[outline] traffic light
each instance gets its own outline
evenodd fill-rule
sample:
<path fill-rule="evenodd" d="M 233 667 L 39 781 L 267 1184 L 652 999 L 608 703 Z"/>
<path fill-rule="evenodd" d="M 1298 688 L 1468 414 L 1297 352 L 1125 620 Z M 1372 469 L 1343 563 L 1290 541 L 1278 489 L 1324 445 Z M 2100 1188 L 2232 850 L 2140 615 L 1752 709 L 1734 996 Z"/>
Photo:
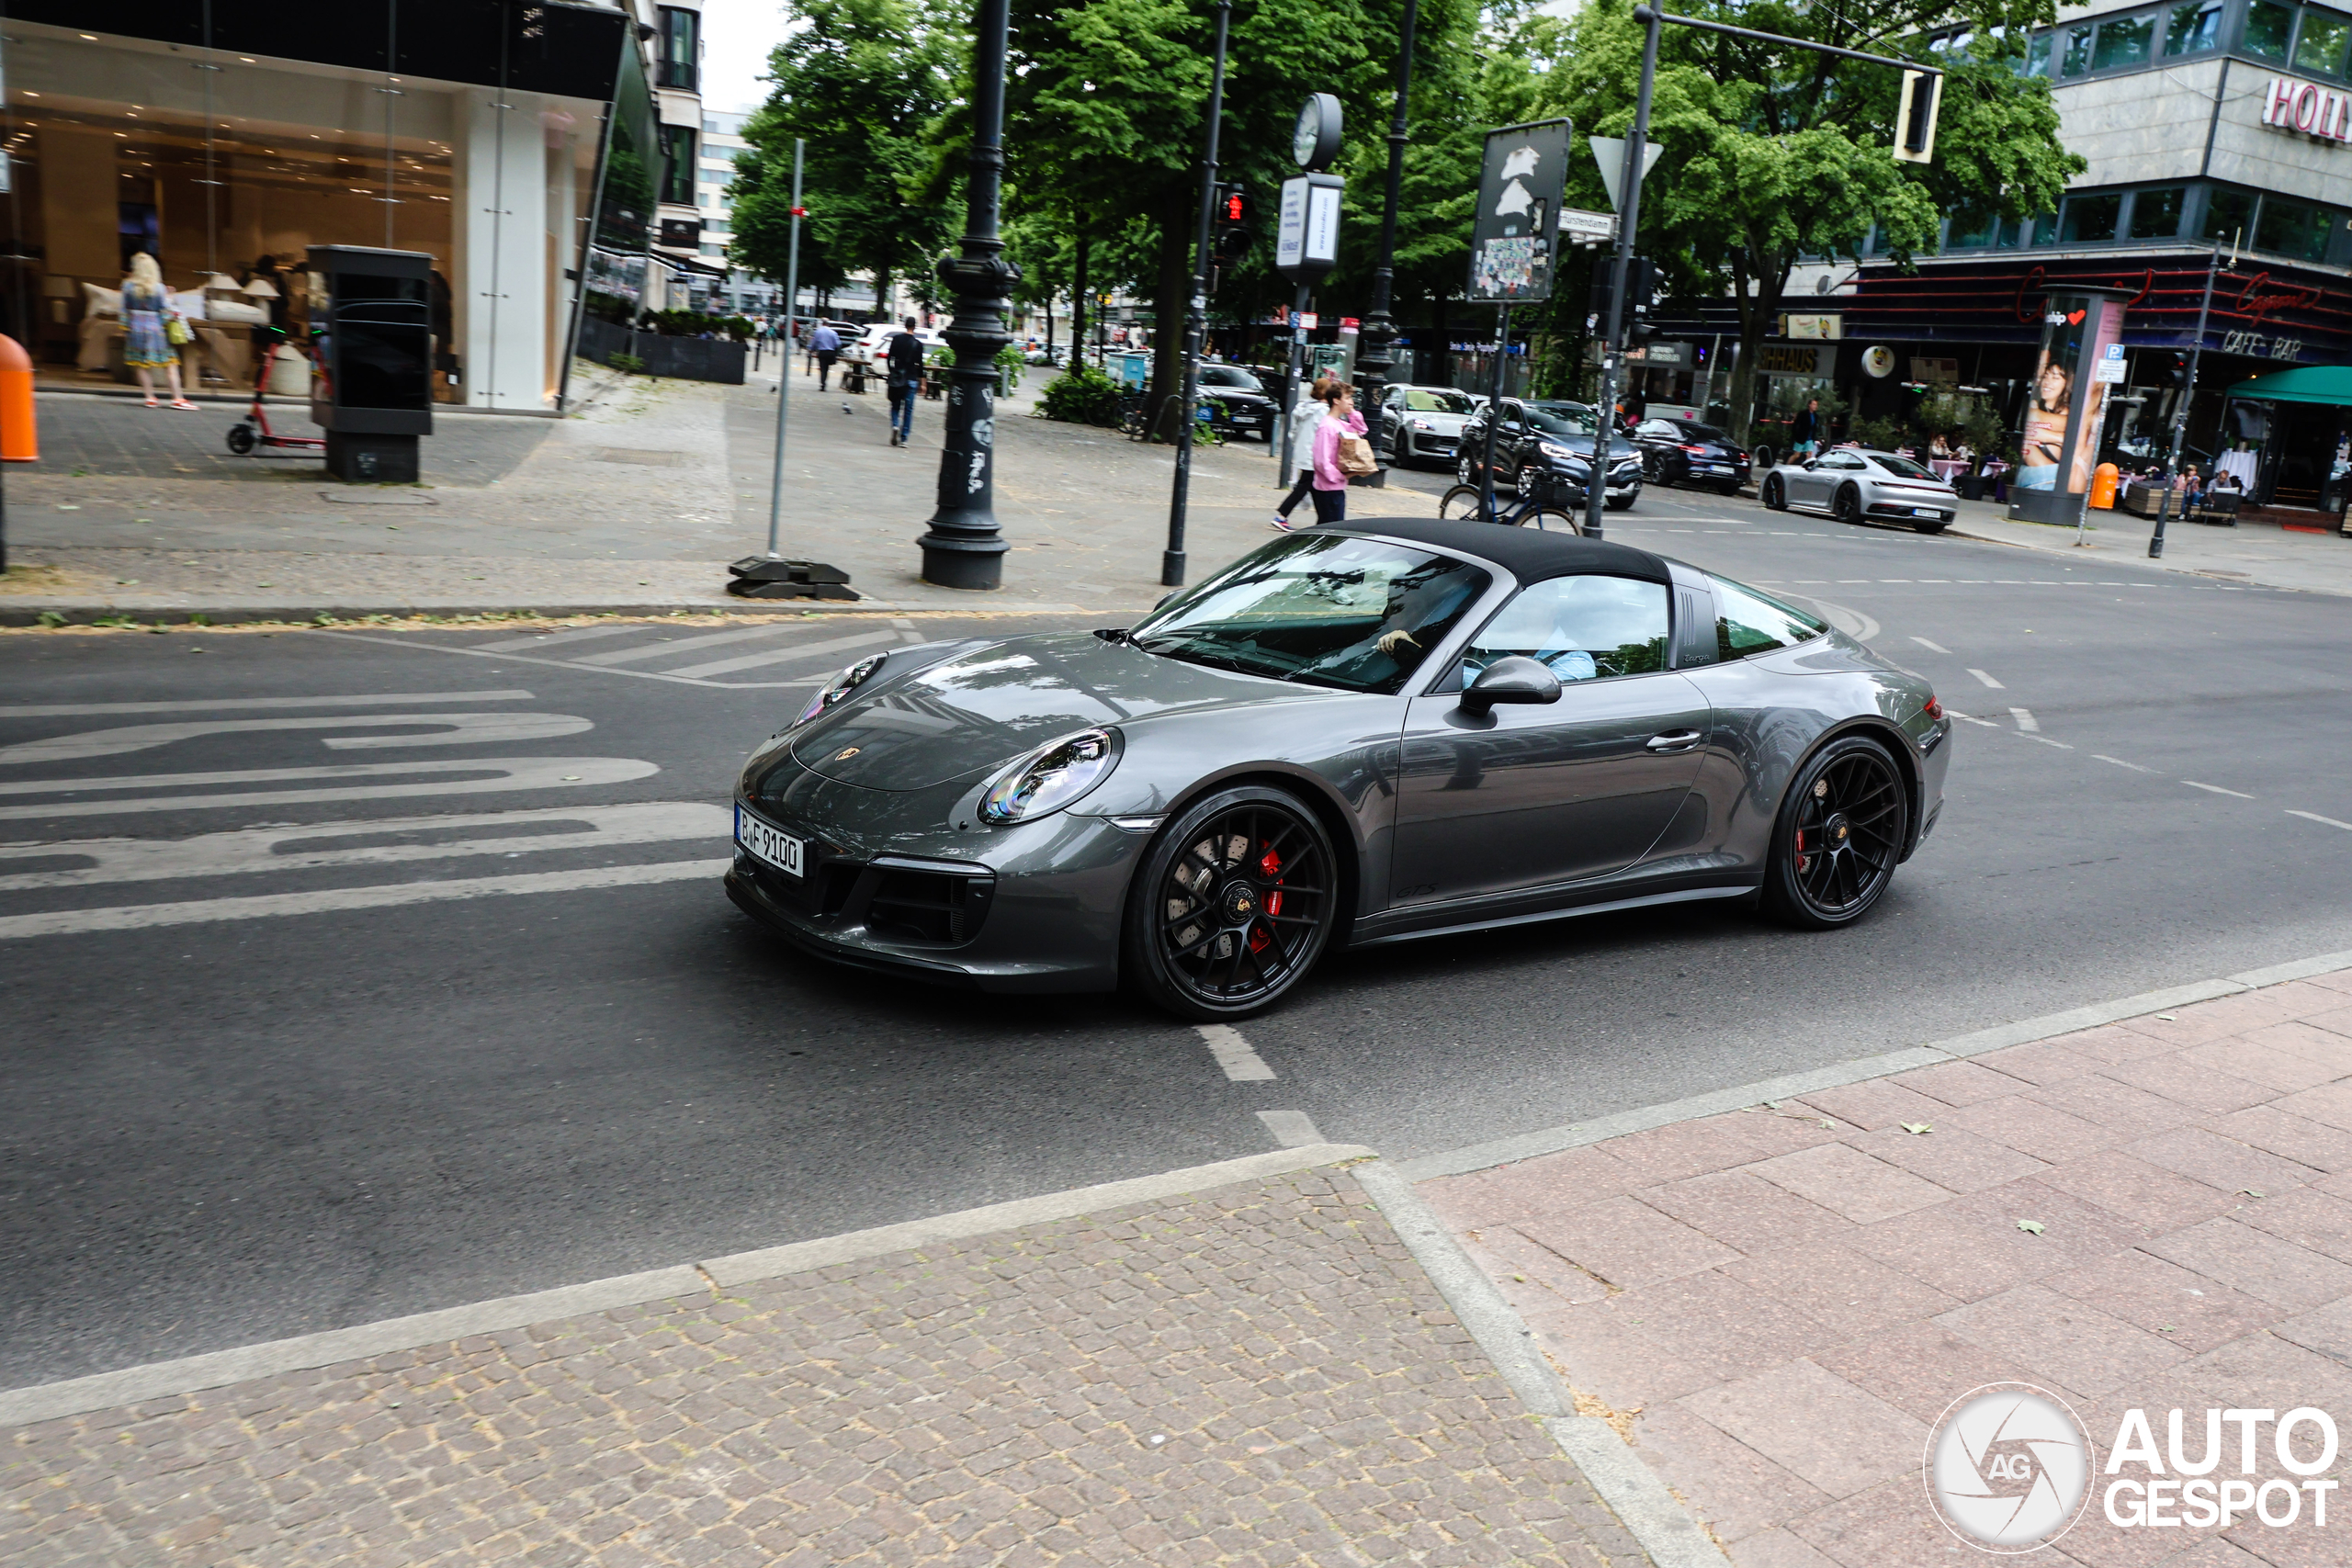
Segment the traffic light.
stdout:
<path fill-rule="evenodd" d="M 2168 379 L 2173 386 L 2187 386 L 2188 379 L 2189 355 L 2184 353 L 2176 353 L 2172 355 L 2168 374 Z"/>
<path fill-rule="evenodd" d="M 1658 282 L 1657 267 L 1650 259 L 1635 256 L 1627 260 L 1625 307 L 1620 321 L 1627 345 L 1646 342 L 1653 333 L 1647 318 Z M 1591 315 L 1604 327 L 1610 300 L 1609 280 L 1613 264 L 1605 258 L 1596 264 L 1590 299 Z"/>
<path fill-rule="evenodd" d="M 1927 164 L 1932 160 L 1935 130 L 1939 105 L 1940 73 L 1905 71 L 1901 85 L 1894 158 L 1900 161 Z"/>
<path fill-rule="evenodd" d="M 1216 216 L 1217 230 L 1216 250 L 1220 257 L 1229 260 L 1245 253 L 1255 241 L 1252 203 L 1245 187 L 1238 183 L 1218 186 Z"/>

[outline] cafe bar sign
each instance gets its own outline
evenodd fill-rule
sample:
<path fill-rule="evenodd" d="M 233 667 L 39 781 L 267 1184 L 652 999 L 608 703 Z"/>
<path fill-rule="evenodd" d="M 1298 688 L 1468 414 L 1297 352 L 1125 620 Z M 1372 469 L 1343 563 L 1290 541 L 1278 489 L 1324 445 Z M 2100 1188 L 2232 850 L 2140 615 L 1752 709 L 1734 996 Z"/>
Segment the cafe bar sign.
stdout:
<path fill-rule="evenodd" d="M 2322 87 L 2315 84 L 2281 76 L 2270 78 L 2263 93 L 2262 124 L 2279 130 L 2305 134 L 2320 140 L 2339 142 L 2352 141 L 2352 95 Z"/>

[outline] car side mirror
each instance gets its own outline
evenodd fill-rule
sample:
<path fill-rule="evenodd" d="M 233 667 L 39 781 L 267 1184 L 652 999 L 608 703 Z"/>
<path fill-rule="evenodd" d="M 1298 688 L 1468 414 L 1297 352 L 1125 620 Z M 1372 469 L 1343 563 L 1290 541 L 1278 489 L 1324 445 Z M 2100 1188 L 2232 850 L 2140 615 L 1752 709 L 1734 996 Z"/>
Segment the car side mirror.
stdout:
<path fill-rule="evenodd" d="M 1808 471 L 1815 469 L 1818 466 L 1817 460 L 1808 458 L 1803 462 L 1803 468 Z"/>
<path fill-rule="evenodd" d="M 1497 705 L 1547 705 L 1559 701 L 1563 687 L 1555 673 L 1537 660 L 1520 656 L 1509 656 L 1488 665 L 1461 694 L 1459 706 L 1475 715 L 1486 715 Z"/>

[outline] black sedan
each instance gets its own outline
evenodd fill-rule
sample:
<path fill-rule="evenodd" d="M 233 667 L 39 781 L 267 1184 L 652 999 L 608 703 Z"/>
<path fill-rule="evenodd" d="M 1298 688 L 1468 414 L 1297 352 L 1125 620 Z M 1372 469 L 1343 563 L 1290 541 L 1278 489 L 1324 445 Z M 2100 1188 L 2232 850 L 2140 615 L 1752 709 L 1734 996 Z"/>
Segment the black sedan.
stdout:
<path fill-rule="evenodd" d="M 1751 470 L 1750 456 L 1724 432 L 1712 425 L 1686 420 L 1661 417 L 1643 420 L 1636 427 L 1632 437 L 1641 451 L 1645 473 L 1649 481 L 1668 486 L 1686 485 L 1716 490 L 1725 494 L 1736 493 L 1748 479 Z"/>
<path fill-rule="evenodd" d="M 1572 504 L 1581 504 L 1596 437 L 1595 412 L 1588 405 L 1562 400 L 1532 400 L 1507 398 L 1500 400 L 1495 431 L 1494 463 L 1496 483 L 1527 495 L 1532 474 L 1545 468 L 1566 479 Z M 1610 510 L 1631 508 L 1640 492 L 1645 476 L 1639 450 L 1621 434 L 1611 435 L 1605 491 Z M 1461 483 L 1482 483 L 1489 408 L 1484 406 L 1462 426 L 1456 469 Z"/>
<path fill-rule="evenodd" d="M 1203 399 L 1219 403 L 1236 432 L 1251 434 L 1271 443 L 1274 436 L 1276 400 L 1263 392 L 1256 377 L 1246 367 L 1226 364 L 1204 364 L 1200 367 L 1199 392 Z"/>
<path fill-rule="evenodd" d="M 1635 907 L 1751 901 L 1801 929 L 1849 926 L 1875 907 L 1942 808 L 1951 724 L 1929 686 L 1807 612 L 1677 560 L 1569 534 L 1423 519 L 1353 520 L 1280 536 L 1124 628 L 986 637 L 898 648 L 847 668 L 750 756 L 739 776 L 729 892 L 745 911 L 805 953 L 869 971 L 998 992 L 1085 991 L 1127 985 L 1184 1018 L 1242 1019 L 1281 998 L 1329 951 Z"/>

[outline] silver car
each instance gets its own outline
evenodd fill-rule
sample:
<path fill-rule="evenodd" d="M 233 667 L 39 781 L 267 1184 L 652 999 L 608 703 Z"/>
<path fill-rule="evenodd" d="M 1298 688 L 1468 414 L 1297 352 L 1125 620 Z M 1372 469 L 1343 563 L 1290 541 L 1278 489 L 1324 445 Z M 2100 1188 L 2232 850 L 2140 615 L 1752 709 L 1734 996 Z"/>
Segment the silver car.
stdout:
<path fill-rule="evenodd" d="M 1800 509 L 1824 512 L 1842 522 L 1877 521 L 1905 524 L 1926 535 L 1940 533 L 1956 516 L 1957 494 L 1952 486 L 1922 463 L 1896 454 L 1859 447 L 1838 447 L 1801 463 L 1781 463 L 1764 479 L 1760 492 L 1763 504 L 1772 510 Z"/>
<path fill-rule="evenodd" d="M 1381 418 L 1389 446 L 1399 465 L 1430 462 L 1443 466 L 1453 462 L 1464 423 L 1474 414 L 1480 400 L 1456 389 L 1417 385 L 1391 385 L 1383 398 Z"/>

